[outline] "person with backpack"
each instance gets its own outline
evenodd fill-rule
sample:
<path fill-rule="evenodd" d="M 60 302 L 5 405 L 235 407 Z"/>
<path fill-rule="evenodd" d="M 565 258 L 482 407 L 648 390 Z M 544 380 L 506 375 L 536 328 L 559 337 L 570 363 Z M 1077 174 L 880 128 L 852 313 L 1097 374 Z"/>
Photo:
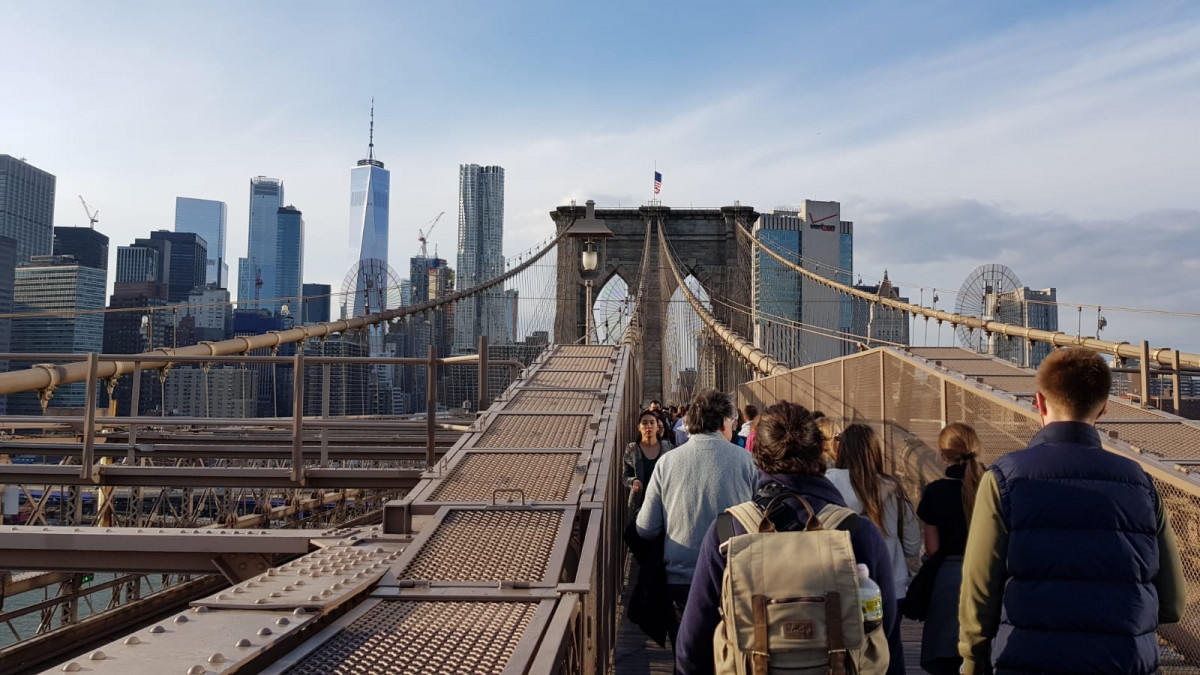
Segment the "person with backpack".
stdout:
<path fill-rule="evenodd" d="M 903 653 L 891 653 L 885 639 L 895 629 L 898 620 L 890 556 L 878 526 L 847 508 L 840 493 L 826 477 L 820 432 L 810 412 L 800 405 L 781 401 L 760 413 L 753 456 L 758 472 L 757 491 L 752 501 L 739 504 L 720 515 L 704 534 L 677 640 L 675 672 L 687 674 L 730 673 L 762 673 L 804 665 L 810 669 L 786 670 L 792 673 L 884 673 L 893 662 L 903 663 Z M 859 579 L 860 570 L 878 586 L 878 596 L 860 596 L 871 584 Z M 871 622 L 864 621 L 864 604 L 869 607 Z"/>
<path fill-rule="evenodd" d="M 923 537 L 927 558 L 918 577 L 930 575 L 928 587 L 920 591 L 915 590 L 919 584 L 915 582 L 906 601 L 905 614 L 909 616 L 907 599 L 911 598 L 924 606 L 920 662 L 923 669 L 933 675 L 958 675 L 962 661 L 957 649 L 959 626 L 957 617 L 963 554 L 976 493 L 984 468 L 978 458 L 982 447 L 976 431 L 967 424 L 955 422 L 947 425 L 938 436 L 939 456 L 946 464 L 945 477 L 934 481 L 925 487 L 916 512 L 923 525 Z M 913 597 L 914 593 L 928 595 L 921 598 Z"/>

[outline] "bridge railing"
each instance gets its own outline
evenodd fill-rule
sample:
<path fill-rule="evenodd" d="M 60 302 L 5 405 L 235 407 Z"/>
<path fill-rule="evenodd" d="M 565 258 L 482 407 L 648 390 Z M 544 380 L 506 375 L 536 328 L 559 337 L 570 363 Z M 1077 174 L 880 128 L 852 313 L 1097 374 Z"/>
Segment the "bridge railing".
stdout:
<path fill-rule="evenodd" d="M 742 384 L 738 390 L 740 404 L 752 403 L 761 409 L 784 399 L 853 422 L 868 423 L 883 435 L 886 469 L 899 478 L 907 495 L 916 505 L 925 486 L 943 475 L 944 466 L 938 455 L 937 436 L 948 422 L 967 422 L 978 432 L 983 448 L 981 460 L 986 466 L 1005 453 L 1025 448 L 1042 423 L 1031 403 L 1034 373 L 958 349 L 913 349 L 909 352 L 878 347 L 858 354 L 795 369 L 790 372 Z M 1200 424 L 1162 413 L 1142 409 L 1111 398 L 1107 413 L 1098 423 L 1105 449 L 1136 461 L 1156 484 L 1179 542 L 1189 589 L 1200 588 L 1200 485 L 1193 460 L 1200 459 Z M 1192 665 L 1200 665 L 1200 596 L 1190 590 L 1186 611 L 1180 623 L 1161 626 L 1159 635 Z"/>

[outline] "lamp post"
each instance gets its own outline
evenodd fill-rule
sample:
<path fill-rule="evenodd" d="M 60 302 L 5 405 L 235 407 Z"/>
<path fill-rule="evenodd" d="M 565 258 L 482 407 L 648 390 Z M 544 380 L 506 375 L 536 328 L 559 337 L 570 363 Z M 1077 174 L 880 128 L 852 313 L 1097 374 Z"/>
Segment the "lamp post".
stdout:
<path fill-rule="evenodd" d="M 585 344 L 590 344 L 593 320 L 592 313 L 592 296 L 593 278 L 599 266 L 599 253 L 594 239 L 611 237 L 615 235 L 605 225 L 603 221 L 595 218 L 595 202 L 588 199 L 584 218 L 576 221 L 571 225 L 567 236 L 583 240 L 580 262 L 585 290 Z"/>

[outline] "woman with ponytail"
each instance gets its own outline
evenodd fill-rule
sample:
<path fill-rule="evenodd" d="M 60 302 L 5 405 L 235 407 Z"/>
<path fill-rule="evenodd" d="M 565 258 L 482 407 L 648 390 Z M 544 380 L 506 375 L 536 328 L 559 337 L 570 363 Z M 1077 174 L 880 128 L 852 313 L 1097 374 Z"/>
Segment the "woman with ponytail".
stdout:
<path fill-rule="evenodd" d="M 929 598 L 922 638 L 921 663 L 923 669 L 935 675 L 958 673 L 962 661 L 957 649 L 959 626 L 957 615 L 962 574 L 962 560 L 976 494 L 984 469 L 978 458 L 982 448 L 978 436 L 971 426 L 961 423 L 953 423 L 946 426 L 939 435 L 939 455 L 947 466 L 944 478 L 932 482 L 925 489 L 916 512 L 924 524 L 923 537 L 928 559 L 925 564 L 935 566 L 936 572 Z"/>

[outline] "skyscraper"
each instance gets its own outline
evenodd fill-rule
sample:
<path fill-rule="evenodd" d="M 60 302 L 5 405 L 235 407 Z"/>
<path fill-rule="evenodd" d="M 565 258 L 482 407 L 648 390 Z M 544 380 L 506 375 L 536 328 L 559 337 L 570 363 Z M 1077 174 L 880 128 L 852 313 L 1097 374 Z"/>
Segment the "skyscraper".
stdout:
<path fill-rule="evenodd" d="M 13 312 L 24 316 L 12 319 L 11 351 L 18 353 L 66 353 L 81 354 L 101 351 L 103 343 L 104 315 L 98 311 L 104 308 L 105 271 L 82 265 L 71 256 L 34 256 L 31 261 L 17 267 L 14 282 Z M 80 408 L 84 405 L 86 383 L 78 382 L 55 389 L 51 406 Z M 9 397 L 9 412 L 13 414 L 41 414 L 41 407 L 34 392 Z M 13 364 L 13 367 L 28 367 L 29 362 Z"/>
<path fill-rule="evenodd" d="M 305 283 L 302 287 L 302 308 L 301 315 L 303 324 L 310 324 L 330 321 L 331 313 L 331 298 L 332 290 L 330 284 L 319 284 Z"/>
<path fill-rule="evenodd" d="M 994 320 L 1052 332 L 1059 331 L 1058 310 L 1055 287 L 1038 290 L 1021 287 L 1001 294 L 990 292 L 985 296 L 985 306 L 994 307 Z M 993 334 L 988 337 L 988 353 L 1021 366 L 1036 369 L 1053 348 L 1049 343 L 1029 341 L 1023 338 L 1006 338 Z"/>
<path fill-rule="evenodd" d="M 277 305 L 281 308 L 286 304 L 289 308 L 289 313 L 297 317 L 301 315 L 300 299 L 303 294 L 303 273 L 304 223 L 301 211 L 289 205 L 277 209 L 276 286 L 273 297 L 279 298 Z"/>
<path fill-rule="evenodd" d="M 168 301 L 173 304 L 185 303 L 193 290 L 204 286 L 206 277 L 207 243 L 200 235 L 190 232 L 176 232 L 164 230 L 158 230 L 151 233 L 150 242 L 164 241 L 169 242 L 169 263 L 165 278 L 159 279 L 168 282 Z"/>
<path fill-rule="evenodd" d="M 282 180 L 261 176 L 251 179 L 250 191 L 248 257 L 239 259 L 239 282 L 237 291 L 239 307 L 263 306 L 277 312 L 279 303 L 262 303 L 258 301 L 270 299 L 277 287 L 276 273 L 278 209 L 284 205 L 284 188 Z"/>
<path fill-rule="evenodd" d="M 881 346 L 910 345 L 908 313 L 857 298 L 850 298 L 852 321 L 848 333 L 856 337 L 858 342 L 845 342 L 850 350 L 857 350 L 859 343 L 871 348 Z M 885 269 L 883 279 L 879 285 L 855 285 L 854 288 L 884 298 L 906 302 L 910 300 L 906 297 L 901 297 L 898 290 L 889 279 Z"/>
<path fill-rule="evenodd" d="M 778 357 L 791 367 L 832 359 L 843 354 L 842 341 L 833 335 L 843 324 L 843 306 L 838 293 L 800 276 L 761 251 L 754 256 L 752 294 L 754 310 L 754 341 L 756 346 Z M 800 211 L 777 211 L 761 215 L 754 228 L 756 236 L 778 253 L 825 277 L 835 279 L 843 261 L 843 240 L 839 203 L 804 200 Z"/>
<path fill-rule="evenodd" d="M 27 262 L 35 255 L 50 255 L 53 249 L 53 223 L 56 182 L 55 176 L 7 154 L 0 154 L 0 236 L 12 237 L 17 243 L 17 264 Z"/>
<path fill-rule="evenodd" d="M 16 263 L 16 241 L 10 237 L 0 236 L 0 317 L 10 314 L 13 308 L 14 282 Z M 7 352 L 11 351 L 12 318 L 0 318 L 0 351 Z M 7 409 L 5 396 L 0 396 L 0 415 L 6 414 Z M 7 372 L 9 368 L 9 362 L 0 360 L 0 372 Z"/>
<path fill-rule="evenodd" d="M 227 208 L 225 202 L 184 197 L 176 197 L 175 231 L 195 233 L 201 236 L 207 244 L 205 284 L 215 284 L 220 288 L 228 288 L 228 266 L 225 255 L 226 245 L 226 220 Z"/>
<path fill-rule="evenodd" d="M 500 275 L 504 272 L 503 241 L 504 191 L 504 168 L 497 166 L 470 165 L 460 165 L 457 286 L 458 290 L 464 290 Z M 505 313 L 507 305 L 503 288 L 495 288 L 478 296 L 458 301 L 455 313 L 454 348 L 455 353 L 466 353 L 475 350 L 478 336 L 486 334 L 494 344 L 501 344 L 505 338 L 507 323 Z"/>
<path fill-rule="evenodd" d="M 107 273 L 109 258 L 109 237 L 89 227 L 53 227 L 53 255 L 69 255 L 75 257 L 82 265 L 103 270 Z"/>
<path fill-rule="evenodd" d="M 115 283 L 127 282 L 166 281 L 169 272 L 170 250 L 170 242 L 139 239 L 132 245 L 118 247 Z"/>
<path fill-rule="evenodd" d="M 350 245 L 357 258 L 359 268 L 352 310 L 352 316 L 363 314 L 369 301 L 367 288 L 373 282 L 372 277 L 386 276 L 388 268 L 389 201 L 390 189 L 390 172 L 384 168 L 384 163 L 375 158 L 373 150 L 373 104 L 372 100 L 370 133 L 367 157 L 358 161 L 356 166 L 351 169 L 350 228 Z M 371 311 L 379 311 L 380 306 L 372 306 Z"/>

